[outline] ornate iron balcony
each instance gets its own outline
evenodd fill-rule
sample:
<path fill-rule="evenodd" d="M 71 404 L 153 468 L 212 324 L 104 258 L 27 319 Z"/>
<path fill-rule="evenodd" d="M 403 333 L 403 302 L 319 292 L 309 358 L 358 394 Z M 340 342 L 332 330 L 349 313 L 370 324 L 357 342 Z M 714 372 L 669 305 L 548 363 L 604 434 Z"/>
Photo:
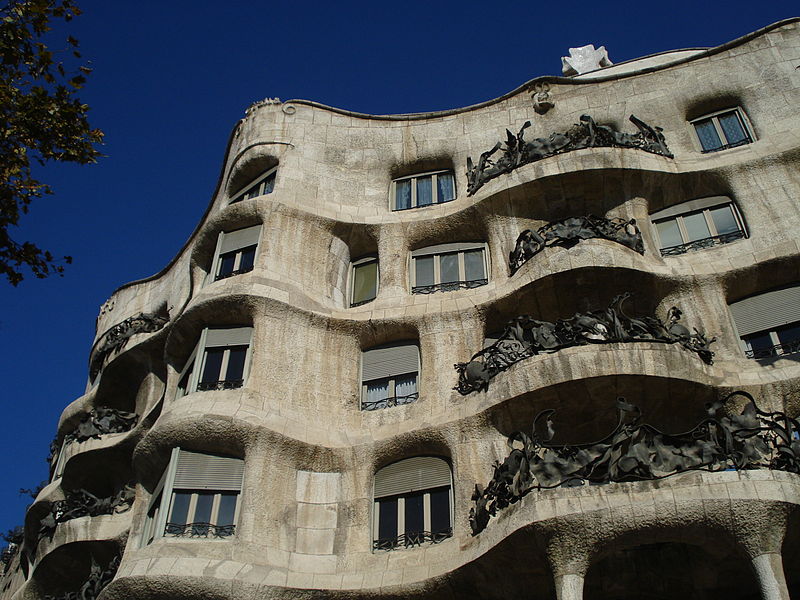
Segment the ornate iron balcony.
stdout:
<path fill-rule="evenodd" d="M 176 523 L 167 523 L 165 529 L 165 536 L 200 538 L 223 538 L 232 536 L 235 532 L 235 525 L 231 524 L 227 525 L 219 525 L 203 522 L 197 522 L 195 523 L 182 524 Z"/>
<path fill-rule="evenodd" d="M 385 398 L 373 401 L 366 401 L 362 400 L 361 405 L 361 410 L 366 411 L 370 411 L 412 403 L 418 399 L 418 392 L 417 392 L 404 396 L 398 396 Z"/>
<path fill-rule="evenodd" d="M 357 302 L 350 303 L 350 307 L 356 307 L 364 305 L 371 302 L 375 300 L 375 298 L 374 297 L 369 299 Z"/>
<path fill-rule="evenodd" d="M 749 144 L 753 142 L 752 138 L 749 135 L 741 140 L 734 143 L 724 144 L 718 147 L 713 148 L 709 149 L 703 149 L 701 153 L 711 153 L 724 150 L 741 146 Z"/>
<path fill-rule="evenodd" d="M 716 236 L 709 237 L 682 244 L 661 249 L 661 256 L 670 256 L 681 255 L 691 251 L 695 251 L 704 249 L 718 245 L 726 244 L 746 237 L 745 231 L 740 230 Z"/>
<path fill-rule="evenodd" d="M 756 359 L 762 359 L 771 358 L 793 354 L 800 352 L 800 340 L 795 340 L 788 343 L 775 345 L 770 347 L 756 350 L 747 350 L 745 353 L 747 358 Z"/>
<path fill-rule="evenodd" d="M 228 278 L 238 275 L 247 273 L 252 271 L 254 267 L 250 266 L 250 267 L 234 270 L 228 273 L 224 274 L 219 274 L 215 276 L 215 281 L 217 281 Z"/>
<path fill-rule="evenodd" d="M 452 536 L 452 528 L 448 528 L 443 530 L 435 532 L 420 531 L 401 534 L 394 538 L 382 538 L 373 541 L 373 550 L 392 550 L 401 547 L 406 547 L 419 546 L 424 543 L 429 542 L 434 544 L 439 543 Z"/>
<path fill-rule="evenodd" d="M 239 379 L 235 380 L 227 380 L 204 382 L 198 383 L 197 391 L 203 391 L 226 390 L 241 388 L 243 384 L 243 379 Z"/>
<path fill-rule="evenodd" d="M 445 292 L 458 290 L 459 289 L 470 289 L 482 286 L 488 284 L 488 279 L 482 279 L 452 282 L 435 284 L 424 286 L 416 286 L 412 287 L 412 294 L 429 294 L 441 291 Z"/>

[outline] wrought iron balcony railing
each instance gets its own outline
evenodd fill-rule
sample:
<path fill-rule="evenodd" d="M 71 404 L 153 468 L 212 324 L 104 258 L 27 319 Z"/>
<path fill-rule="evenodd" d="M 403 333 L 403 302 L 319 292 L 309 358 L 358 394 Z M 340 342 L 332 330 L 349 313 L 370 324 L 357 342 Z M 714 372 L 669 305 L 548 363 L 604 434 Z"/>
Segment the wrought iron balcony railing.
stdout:
<path fill-rule="evenodd" d="M 718 245 L 726 244 L 746 237 L 745 231 L 740 230 L 735 231 L 720 235 L 708 237 L 683 244 L 660 249 L 662 256 L 670 256 L 681 255 L 691 251 L 695 251 L 704 249 Z"/>
<path fill-rule="evenodd" d="M 755 350 L 747 350 L 745 353 L 747 358 L 756 359 L 764 359 L 771 358 L 793 354 L 800 352 L 800 340 L 794 340 L 787 343 L 775 345 L 767 348 L 763 348 Z"/>
<path fill-rule="evenodd" d="M 375 297 L 356 302 L 352 302 L 349 307 L 356 307 L 364 305 L 371 302 L 375 300 Z"/>
<path fill-rule="evenodd" d="M 701 153 L 711 153 L 724 150 L 741 146 L 749 144 L 753 142 L 752 138 L 748 135 L 743 138 L 743 139 L 733 143 L 724 144 L 718 147 L 707 149 L 703 149 Z"/>
<path fill-rule="evenodd" d="M 215 280 L 216 281 L 232 277 L 250 272 L 254 269 L 252 266 L 244 268 L 235 270 L 228 273 L 223 274 L 221 273 L 216 275 Z"/>
<path fill-rule="evenodd" d="M 443 541 L 448 538 L 452 537 L 452 527 L 435 532 L 430 532 L 426 531 L 403 533 L 394 538 L 381 538 L 373 541 L 373 550 L 392 550 L 401 547 L 406 547 L 419 546 L 427 542 L 435 544 Z"/>
<path fill-rule="evenodd" d="M 488 279 L 482 279 L 451 282 L 435 284 L 423 286 L 416 286 L 412 287 L 412 294 L 429 294 L 440 291 L 444 292 L 453 291 L 461 289 L 470 289 L 482 286 L 488 284 Z"/>
<path fill-rule="evenodd" d="M 200 522 L 183 524 L 177 523 L 167 523 L 165 527 L 165 536 L 201 538 L 224 538 L 234 535 L 235 531 L 235 525 L 231 524 L 227 525 L 217 525 L 212 523 Z"/>
<path fill-rule="evenodd" d="M 370 401 L 362 400 L 361 405 L 361 410 L 366 411 L 372 411 L 390 407 L 403 405 L 411 403 L 417 400 L 419 396 L 418 392 L 416 392 L 411 394 L 403 396 L 397 396 L 379 399 L 380 400 Z"/>
<path fill-rule="evenodd" d="M 239 379 L 235 380 L 226 380 L 203 382 L 198 383 L 197 391 L 203 391 L 226 390 L 241 388 L 243 384 L 243 379 Z"/>

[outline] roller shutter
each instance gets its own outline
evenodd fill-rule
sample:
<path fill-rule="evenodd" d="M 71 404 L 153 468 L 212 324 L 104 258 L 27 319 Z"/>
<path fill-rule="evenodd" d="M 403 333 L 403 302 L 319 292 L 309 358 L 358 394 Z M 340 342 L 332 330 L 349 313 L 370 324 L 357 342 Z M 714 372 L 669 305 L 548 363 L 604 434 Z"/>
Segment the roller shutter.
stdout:
<path fill-rule="evenodd" d="M 441 458 L 428 456 L 410 458 L 388 465 L 377 472 L 375 478 L 375 498 L 405 494 L 417 491 L 451 485 L 451 473 L 449 464 Z"/>
<path fill-rule="evenodd" d="M 370 381 L 378 379 L 389 378 L 405 374 L 419 372 L 419 350 L 416 344 L 410 343 L 400 343 L 380 347 L 365 351 L 362 357 L 362 382 Z"/>
<path fill-rule="evenodd" d="M 240 491 L 242 486 L 244 461 L 239 458 L 214 455 L 189 451 L 181 449 L 179 452 L 173 489 L 180 489 L 230 491 Z"/>
<path fill-rule="evenodd" d="M 739 335 L 744 336 L 760 331 L 773 330 L 781 326 L 800 321 L 800 285 L 775 290 L 747 298 L 730 304 L 730 310 L 736 324 Z"/>

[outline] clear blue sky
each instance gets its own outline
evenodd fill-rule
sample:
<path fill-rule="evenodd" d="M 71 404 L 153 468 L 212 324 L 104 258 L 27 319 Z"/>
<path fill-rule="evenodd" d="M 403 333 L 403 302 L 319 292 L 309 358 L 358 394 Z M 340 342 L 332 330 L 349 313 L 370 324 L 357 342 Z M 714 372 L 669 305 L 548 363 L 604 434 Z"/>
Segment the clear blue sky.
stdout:
<path fill-rule="evenodd" d="M 88 353 L 99 306 L 121 284 L 157 273 L 179 251 L 205 210 L 216 184 L 228 135 L 249 104 L 266 97 L 303 98 L 366 113 L 421 112 L 465 106 L 499 96 L 538 75 L 560 75 L 560 58 L 570 46 L 605 45 L 613 62 L 677 48 L 715 46 L 800 12 L 797 0 L 630 2 L 330 2 L 158 1 L 78 0 L 85 14 L 61 29 L 79 39 L 83 53 L 95 67 L 80 98 L 91 106 L 90 123 L 106 132 L 105 157 L 92 167 L 49 165 L 40 175 L 57 193 L 36 203 L 14 236 L 19 242 L 29 238 L 57 254 L 75 257 L 63 278 L 27 279 L 16 289 L 0 281 L 0 376 L 7 443 L 0 457 L 0 532 L 22 523 L 27 499 L 16 490 L 34 485 L 48 476 L 45 459 L 62 408 L 85 392 Z"/>

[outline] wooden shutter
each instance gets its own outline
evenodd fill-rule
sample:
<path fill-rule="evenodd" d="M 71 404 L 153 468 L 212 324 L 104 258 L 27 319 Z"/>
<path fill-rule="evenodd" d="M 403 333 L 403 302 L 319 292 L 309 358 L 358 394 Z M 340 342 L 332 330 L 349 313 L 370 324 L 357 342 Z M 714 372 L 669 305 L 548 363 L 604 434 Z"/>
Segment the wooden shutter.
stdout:
<path fill-rule="evenodd" d="M 800 320 L 800 285 L 775 290 L 747 298 L 730 304 L 730 310 L 736 324 L 739 336 L 744 336 L 760 331 L 771 330 Z"/>
<path fill-rule="evenodd" d="M 227 328 L 208 328 L 205 343 L 205 348 L 249 345 L 251 340 L 252 332 L 252 327 L 231 327 Z"/>
<path fill-rule="evenodd" d="M 416 344 L 406 342 L 384 346 L 365 351 L 362 358 L 362 382 L 370 381 L 378 379 L 388 378 L 409 373 L 416 373 L 419 369 L 419 350 Z"/>
<path fill-rule="evenodd" d="M 242 486 L 244 459 L 194 452 L 182 449 L 179 451 L 173 489 L 184 489 L 230 491 L 240 491 Z"/>
<path fill-rule="evenodd" d="M 427 456 L 406 459 L 389 465 L 381 469 L 376 473 L 375 480 L 374 497 L 378 498 L 402 494 L 451 485 L 451 473 L 449 464 L 442 458 Z"/>
<path fill-rule="evenodd" d="M 261 229 L 261 224 L 255 226 L 246 228 L 224 233 L 220 249 L 220 253 L 225 253 L 241 249 L 258 243 Z"/>

